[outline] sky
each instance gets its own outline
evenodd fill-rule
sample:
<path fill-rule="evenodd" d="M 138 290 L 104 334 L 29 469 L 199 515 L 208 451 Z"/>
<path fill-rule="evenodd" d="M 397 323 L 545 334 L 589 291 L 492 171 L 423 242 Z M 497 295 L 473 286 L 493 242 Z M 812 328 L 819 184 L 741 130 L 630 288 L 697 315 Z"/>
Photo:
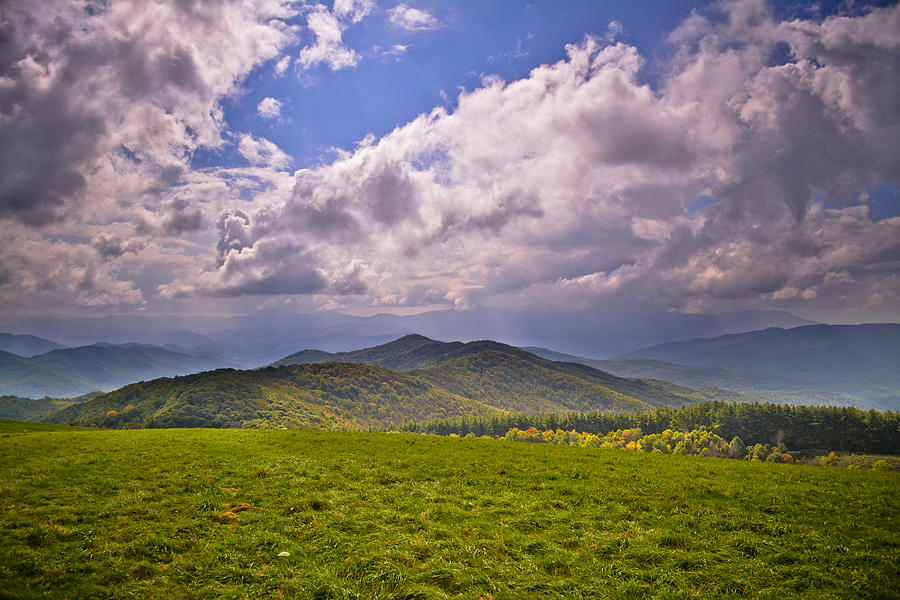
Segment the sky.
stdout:
<path fill-rule="evenodd" d="M 459 2 L 343 0 L 327 3 L 283 1 L 52 1 L 3 3 L 0 19 L 0 318 L 128 314 L 233 315 L 283 310 L 406 314 L 429 309 L 489 306 L 521 311 L 560 311 L 714 313 L 742 310 L 783 310 L 824 322 L 900 321 L 900 7 L 896 2 L 628 1 Z"/>

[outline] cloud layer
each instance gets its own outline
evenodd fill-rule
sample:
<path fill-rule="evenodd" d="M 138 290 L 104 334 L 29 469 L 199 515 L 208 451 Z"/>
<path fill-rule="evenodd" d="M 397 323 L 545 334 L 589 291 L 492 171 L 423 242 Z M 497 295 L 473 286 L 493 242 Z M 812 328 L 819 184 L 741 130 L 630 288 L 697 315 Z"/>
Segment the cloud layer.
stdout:
<path fill-rule="evenodd" d="M 55 7 L 60 18 L 36 31 L 16 10 L 4 11 L 4 34 L 13 40 L 2 57 L 0 207 L 9 261 L 0 275 L 0 298 L 9 303 L 40 285 L 15 281 L 22 268 L 85 304 L 144 302 L 157 297 L 182 298 L 300 295 L 313 306 L 475 304 L 592 308 L 638 304 L 657 309 L 699 311 L 775 307 L 894 310 L 900 305 L 900 217 L 873 220 L 864 191 L 900 178 L 900 6 L 822 20 L 778 21 L 764 2 L 747 0 L 696 11 L 670 35 L 673 58 L 666 75 L 651 87 L 642 78 L 643 59 L 638 49 L 608 36 L 586 38 L 568 46 L 566 60 L 541 66 L 517 82 L 485 77 L 481 88 L 461 94 L 453 112 L 437 107 L 379 139 L 369 138 L 324 166 L 290 172 L 291 159 L 271 141 L 245 133 L 230 136 L 249 168 L 192 170 L 188 158 L 195 148 L 225 144 L 220 102 L 254 66 L 278 57 L 294 37 L 289 8 L 276 3 L 249 10 L 242 2 L 209 11 L 154 4 L 142 11 L 126 5 L 90 18 Z M 313 7 L 306 18 L 314 42 L 299 51 L 302 67 L 323 63 L 333 70 L 353 66 L 360 57 L 342 44 L 342 30 L 375 10 L 369 1 Z M 167 262 L 174 276 L 141 293 L 125 266 L 142 261 Z M 412 30 L 435 26 L 428 14 L 400 4 L 388 12 L 392 24 Z M 52 249 L 69 273 L 54 280 L 52 268 L 28 258 L 42 245 Z M 53 234 L 75 220 L 85 240 L 64 242 Z M 258 106 L 260 116 L 278 118 L 280 103 L 269 97 Z M 105 290 L 106 296 L 85 294 L 81 287 Z"/>

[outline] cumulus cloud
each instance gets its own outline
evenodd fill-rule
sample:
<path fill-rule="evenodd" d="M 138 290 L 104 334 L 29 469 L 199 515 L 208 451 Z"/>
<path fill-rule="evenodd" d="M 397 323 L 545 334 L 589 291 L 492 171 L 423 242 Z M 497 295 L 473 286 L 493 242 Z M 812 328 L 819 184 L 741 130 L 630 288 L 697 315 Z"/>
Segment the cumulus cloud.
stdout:
<path fill-rule="evenodd" d="M 220 146 L 223 120 L 219 99 L 234 90 L 238 80 L 253 67 L 275 56 L 294 36 L 283 20 L 294 14 L 287 4 L 272 2 L 251 5 L 239 2 L 204 5 L 118 1 L 108 5 L 92 4 L 89 11 L 78 2 L 41 2 L 39 19 L 30 13 L 34 5 L 19 2 L 3 8 L 3 44 L 0 50 L 0 123 L 0 217 L 11 217 L 34 226 L 77 216 L 88 204 L 102 213 L 117 209 L 123 195 L 137 196 L 168 185 L 167 174 L 186 168 L 190 152 L 201 146 Z"/>
<path fill-rule="evenodd" d="M 889 300 L 897 295 L 896 266 L 900 253 L 900 218 L 871 220 L 866 204 L 847 204 L 848 194 L 898 177 L 900 90 L 894 83 L 900 75 L 900 7 L 877 9 L 859 16 L 779 22 L 763 2 L 722 2 L 706 12 L 695 12 L 670 38 L 677 52 L 671 71 L 655 90 L 640 80 L 643 59 L 635 47 L 594 37 L 567 47 L 568 59 L 534 69 L 527 78 L 511 82 L 489 77 L 483 87 L 461 95 L 453 113 L 439 107 L 378 140 L 370 139 L 329 165 L 297 171 L 290 195 L 261 209 L 228 214 L 232 224 L 220 230 L 218 263 L 200 282 L 175 281 L 166 291 L 253 293 L 260 289 L 309 289 L 321 294 L 365 293 L 372 303 L 407 304 L 442 301 L 464 307 L 476 303 L 591 305 L 631 297 L 651 298 L 662 308 L 689 310 L 789 305 L 808 301 L 858 303 L 862 297 Z M 315 285 L 295 279 L 311 267 L 320 275 Z M 789 49 L 790 60 L 781 65 L 771 59 L 782 45 Z M 709 198 L 706 209 L 696 209 L 698 198 Z M 849 279 L 858 291 L 847 293 Z"/>
<path fill-rule="evenodd" d="M 361 21 L 364 17 L 368 16 L 375 8 L 375 4 L 374 0 L 335 0 L 333 7 L 334 14 L 340 18 L 349 20 L 354 23 Z"/>
<path fill-rule="evenodd" d="M 315 38 L 315 43 L 301 49 L 298 60 L 303 69 L 309 69 L 321 63 L 327 64 L 332 71 L 355 67 L 361 57 L 355 50 L 346 47 L 343 43 L 343 33 L 349 25 L 359 22 L 374 9 L 374 2 L 370 0 L 336 0 L 332 10 L 321 4 L 316 5 L 307 17 L 307 27 Z"/>
<path fill-rule="evenodd" d="M 61 271 L 47 275 L 55 292 L 74 294 L 74 304 L 140 304 L 142 294 L 129 282 L 115 280 L 125 276 L 111 259 L 143 251 L 147 236 L 177 236 L 198 232 L 203 225 L 203 197 L 185 193 L 204 177 L 191 170 L 191 156 L 198 148 L 222 146 L 225 126 L 220 100 L 236 91 L 245 74 L 276 56 L 296 38 L 289 20 L 297 14 L 290 2 L 150 3 L 124 0 L 113 3 L 78 3 L 58 1 L 4 5 L 0 29 L 0 155 L 0 243 L 4 258 L 19 256 L 18 267 L 30 264 L 19 252 L 25 246 L 34 254 L 59 257 Z M 58 236 L 76 240 L 84 230 L 134 220 L 134 239 L 122 238 L 120 233 L 94 236 L 71 246 L 59 246 Z M 34 273 L 47 272 L 37 269 L 20 277 L 20 301 L 14 301 L 8 287 L 5 306 L 15 306 L 37 288 L 28 282 Z M 22 238 L 23 226 L 44 231 Z M 83 283 L 73 285 L 78 272 Z"/>
<path fill-rule="evenodd" d="M 410 31 L 416 31 L 436 29 L 439 25 L 438 20 L 431 14 L 427 11 L 409 6 L 405 4 L 399 4 L 388 11 L 390 23 L 395 26 Z"/>
<path fill-rule="evenodd" d="M 277 99 L 270 97 L 265 97 L 257 106 L 257 113 L 264 118 L 275 119 L 281 116 L 282 103 Z"/>
<path fill-rule="evenodd" d="M 251 164 L 256 166 L 263 165 L 277 170 L 281 170 L 287 168 L 291 161 L 290 157 L 275 144 L 267 139 L 261 137 L 257 138 L 249 134 L 243 134 L 239 136 L 238 150 L 242 156 L 248 160 Z"/>

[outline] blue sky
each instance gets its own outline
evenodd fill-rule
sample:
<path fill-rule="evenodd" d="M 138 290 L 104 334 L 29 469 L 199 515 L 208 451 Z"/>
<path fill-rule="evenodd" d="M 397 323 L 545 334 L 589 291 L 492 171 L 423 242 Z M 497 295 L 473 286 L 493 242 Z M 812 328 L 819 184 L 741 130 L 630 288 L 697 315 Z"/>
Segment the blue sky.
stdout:
<path fill-rule="evenodd" d="M 374 7 L 373 13 L 344 31 L 344 45 L 357 50 L 362 57 L 356 66 L 335 71 L 323 63 L 299 74 L 293 67 L 285 74 L 276 74 L 274 60 L 249 74 L 243 86 L 247 90 L 224 101 L 226 120 L 232 129 L 262 134 L 293 156 L 295 168 L 306 168 L 332 159 L 331 147 L 350 149 L 369 133 L 379 137 L 437 106 L 453 107 L 460 90 L 480 88 L 483 76 L 493 74 L 510 81 L 526 77 L 533 67 L 565 59 L 565 45 L 581 41 L 586 35 L 609 36 L 639 47 L 647 63 L 641 75 L 652 86 L 658 82 L 674 49 L 665 38 L 692 11 L 709 3 L 680 0 L 579 1 L 545 2 L 418 2 L 414 6 L 434 16 L 438 24 L 431 28 L 411 32 L 390 24 L 386 5 Z M 772 5 L 784 17 L 805 17 L 834 13 L 840 6 L 835 2 L 808 4 L 787 1 Z M 281 119 L 266 119 L 257 114 L 258 103 L 268 96 L 282 101 Z M 238 154 L 226 150 L 211 158 L 203 152 L 196 163 L 207 164 L 241 160 Z M 293 50 L 313 42 L 315 37 L 307 32 Z M 387 54 L 397 44 L 407 48 L 401 54 Z M 621 28 L 610 31 L 610 23 L 617 23 Z"/>
<path fill-rule="evenodd" d="M 828 322 L 900 319 L 900 148 L 900 10 L 896 2 L 635 1 L 579 2 L 377 2 L 373 0 L 230 2 L 218 4 L 61 1 L 11 5 L 0 16 L 9 41 L 0 52 L 0 179 L 0 316 L 138 314 L 246 314 L 265 310 L 391 312 L 495 306 L 509 309 L 708 313 L 751 309 L 784 310 Z"/>

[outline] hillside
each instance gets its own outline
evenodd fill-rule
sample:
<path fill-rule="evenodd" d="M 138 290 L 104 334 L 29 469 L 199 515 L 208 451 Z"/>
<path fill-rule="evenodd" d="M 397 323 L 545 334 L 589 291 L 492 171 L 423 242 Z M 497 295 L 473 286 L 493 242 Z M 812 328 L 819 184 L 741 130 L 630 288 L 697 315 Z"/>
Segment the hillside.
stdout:
<path fill-rule="evenodd" d="M 0 351 L 6 352 L 24 357 L 28 357 L 48 352 L 57 349 L 65 348 L 66 346 L 50 340 L 31 335 L 19 335 L 0 332 Z"/>
<path fill-rule="evenodd" d="M 13 396 L 0 396 L 0 419 L 10 419 L 22 421 L 39 421 L 51 413 L 66 407 L 93 399 L 103 394 L 94 392 L 75 398 L 57 398 L 47 397 L 35 399 Z"/>
<path fill-rule="evenodd" d="M 130 385 L 85 403 L 66 408 L 49 416 L 46 420 L 53 423 L 123 428 L 142 427 L 190 427 L 347 428 L 365 429 L 442 416 L 487 415 L 500 411 L 483 403 L 456 395 L 418 378 L 376 366 L 339 363 L 323 363 L 244 371 L 224 369 L 180 377 L 159 379 Z"/>
<path fill-rule="evenodd" d="M 589 389 L 598 395 L 594 403 L 603 404 L 603 397 L 611 392 L 653 406 L 674 406 L 706 400 L 740 400 L 739 395 L 723 390 L 695 390 L 665 382 L 646 379 L 629 379 L 618 377 L 583 364 L 561 362 L 544 358 L 520 348 L 489 340 L 464 343 L 435 341 L 420 335 L 408 335 L 389 343 L 352 352 L 330 353 L 314 350 L 306 350 L 287 356 L 273 365 L 306 364 L 329 361 L 374 364 L 401 371 L 413 371 L 435 367 L 430 376 L 450 389 L 467 389 L 471 397 L 517 397 L 528 391 L 519 385 L 515 390 L 508 387 L 524 377 L 546 391 L 554 389 L 568 376 L 570 385 L 575 385 L 571 378 L 581 380 L 577 385 L 580 394 L 590 396 Z M 479 372 L 485 368 L 478 359 L 460 360 L 484 353 L 494 353 L 490 360 L 492 377 L 485 377 Z M 562 402 L 577 405 L 583 401 L 569 400 Z M 475 380 L 482 381 L 482 386 L 473 386 Z M 540 373 L 547 381 L 536 381 Z M 532 397 L 537 398 L 537 393 L 529 393 Z M 439 368 L 456 361 L 454 365 Z M 465 370 L 472 366 L 471 372 Z"/>
<path fill-rule="evenodd" d="M 513 411 L 536 413 L 599 410 L 634 411 L 652 408 L 649 404 L 578 377 L 552 370 L 514 356 L 497 351 L 486 350 L 447 361 L 435 366 L 412 371 L 412 374 L 460 395 L 479 400 L 490 405 Z"/>
<path fill-rule="evenodd" d="M 59 397 L 73 397 L 97 390 L 108 391 L 133 382 L 161 377 L 193 373 L 228 366 L 217 356 L 210 354 L 186 354 L 148 345 L 130 344 L 120 345 L 97 344 L 89 346 L 59 349 L 28 358 L 0 352 L 0 394 L 37 398 L 46 396 Z"/>

